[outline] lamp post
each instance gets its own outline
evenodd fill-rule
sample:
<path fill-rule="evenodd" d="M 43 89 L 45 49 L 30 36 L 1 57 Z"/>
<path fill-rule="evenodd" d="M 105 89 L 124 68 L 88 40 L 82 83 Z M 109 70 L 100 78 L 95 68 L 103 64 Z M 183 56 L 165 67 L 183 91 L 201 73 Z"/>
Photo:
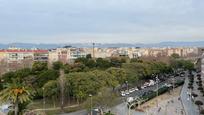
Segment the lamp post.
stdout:
<path fill-rule="evenodd" d="M 91 107 L 91 115 L 92 115 L 92 94 L 89 94 L 90 99 L 91 97 L 91 103 L 90 101 Z"/>

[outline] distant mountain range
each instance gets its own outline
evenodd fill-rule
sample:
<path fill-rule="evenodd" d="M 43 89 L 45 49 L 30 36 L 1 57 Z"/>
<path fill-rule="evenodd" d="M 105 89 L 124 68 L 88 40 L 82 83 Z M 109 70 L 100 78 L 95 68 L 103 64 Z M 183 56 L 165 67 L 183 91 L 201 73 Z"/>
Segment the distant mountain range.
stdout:
<path fill-rule="evenodd" d="M 153 47 L 204 47 L 204 41 L 199 41 L 197 42 L 167 42 L 155 43 L 149 44 L 137 43 L 133 44 L 129 43 L 97 43 L 96 42 L 95 47 L 105 48 L 112 47 L 140 47 L 144 48 L 144 47 L 148 48 Z M 48 49 L 57 48 L 67 46 L 69 46 L 81 48 L 88 48 L 92 47 L 92 43 L 75 43 L 59 44 L 40 44 L 24 43 L 12 43 L 10 44 L 0 44 L 0 49 L 5 49 L 9 47 L 26 48 L 33 48 Z"/>

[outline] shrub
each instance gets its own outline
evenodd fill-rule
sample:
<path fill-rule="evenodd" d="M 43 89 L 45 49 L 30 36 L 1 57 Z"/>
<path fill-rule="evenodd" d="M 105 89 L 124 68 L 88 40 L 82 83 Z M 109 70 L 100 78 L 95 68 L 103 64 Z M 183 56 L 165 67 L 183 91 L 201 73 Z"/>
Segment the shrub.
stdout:
<path fill-rule="evenodd" d="M 194 89 L 194 87 L 192 86 L 188 86 L 188 89 Z"/>
<path fill-rule="evenodd" d="M 183 85 L 184 83 L 184 81 L 183 80 L 179 80 L 174 84 L 177 86 Z"/>
<path fill-rule="evenodd" d="M 193 98 L 194 97 L 198 97 L 198 95 L 194 93 L 192 93 Z"/>
<path fill-rule="evenodd" d="M 194 81 L 194 79 L 195 78 L 191 77 L 190 76 L 189 81 Z"/>
<path fill-rule="evenodd" d="M 202 83 L 199 83 L 198 86 L 201 87 L 202 85 Z"/>
<path fill-rule="evenodd" d="M 189 87 L 190 86 L 194 85 L 192 83 L 188 83 Z"/>
<path fill-rule="evenodd" d="M 199 107 L 200 110 L 200 106 L 203 105 L 203 102 L 199 100 L 198 100 L 196 102 L 195 100 L 195 104 Z"/>
<path fill-rule="evenodd" d="M 197 105 L 203 105 L 203 102 L 199 100 L 196 100 L 195 103 Z"/>

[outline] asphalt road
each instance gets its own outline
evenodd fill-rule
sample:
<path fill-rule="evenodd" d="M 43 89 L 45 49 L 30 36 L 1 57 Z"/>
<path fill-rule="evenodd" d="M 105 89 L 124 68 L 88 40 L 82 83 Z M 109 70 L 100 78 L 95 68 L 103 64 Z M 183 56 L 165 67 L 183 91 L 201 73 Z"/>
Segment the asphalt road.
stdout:
<path fill-rule="evenodd" d="M 184 86 L 183 87 L 181 93 L 181 98 L 184 108 L 184 109 L 186 113 L 186 115 L 199 115 L 199 112 L 198 112 L 196 107 L 194 103 L 193 103 L 191 99 L 188 100 L 189 96 L 188 96 L 187 92 L 189 92 L 187 87 L 188 83 L 188 78 L 186 77 Z"/>
<path fill-rule="evenodd" d="M 88 112 L 85 110 L 79 110 L 81 111 L 71 112 L 73 113 L 69 113 L 59 114 L 62 115 L 88 115 Z"/>

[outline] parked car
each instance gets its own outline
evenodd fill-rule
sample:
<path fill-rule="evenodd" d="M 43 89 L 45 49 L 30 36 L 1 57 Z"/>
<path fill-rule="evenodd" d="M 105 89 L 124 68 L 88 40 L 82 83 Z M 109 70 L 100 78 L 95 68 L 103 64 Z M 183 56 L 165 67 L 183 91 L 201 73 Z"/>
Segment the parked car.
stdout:
<path fill-rule="evenodd" d="M 129 95 L 130 93 L 127 89 L 125 92 L 125 95 Z"/>
<path fill-rule="evenodd" d="M 121 96 L 124 96 L 122 97 L 126 96 L 125 92 L 123 91 L 121 91 Z"/>

